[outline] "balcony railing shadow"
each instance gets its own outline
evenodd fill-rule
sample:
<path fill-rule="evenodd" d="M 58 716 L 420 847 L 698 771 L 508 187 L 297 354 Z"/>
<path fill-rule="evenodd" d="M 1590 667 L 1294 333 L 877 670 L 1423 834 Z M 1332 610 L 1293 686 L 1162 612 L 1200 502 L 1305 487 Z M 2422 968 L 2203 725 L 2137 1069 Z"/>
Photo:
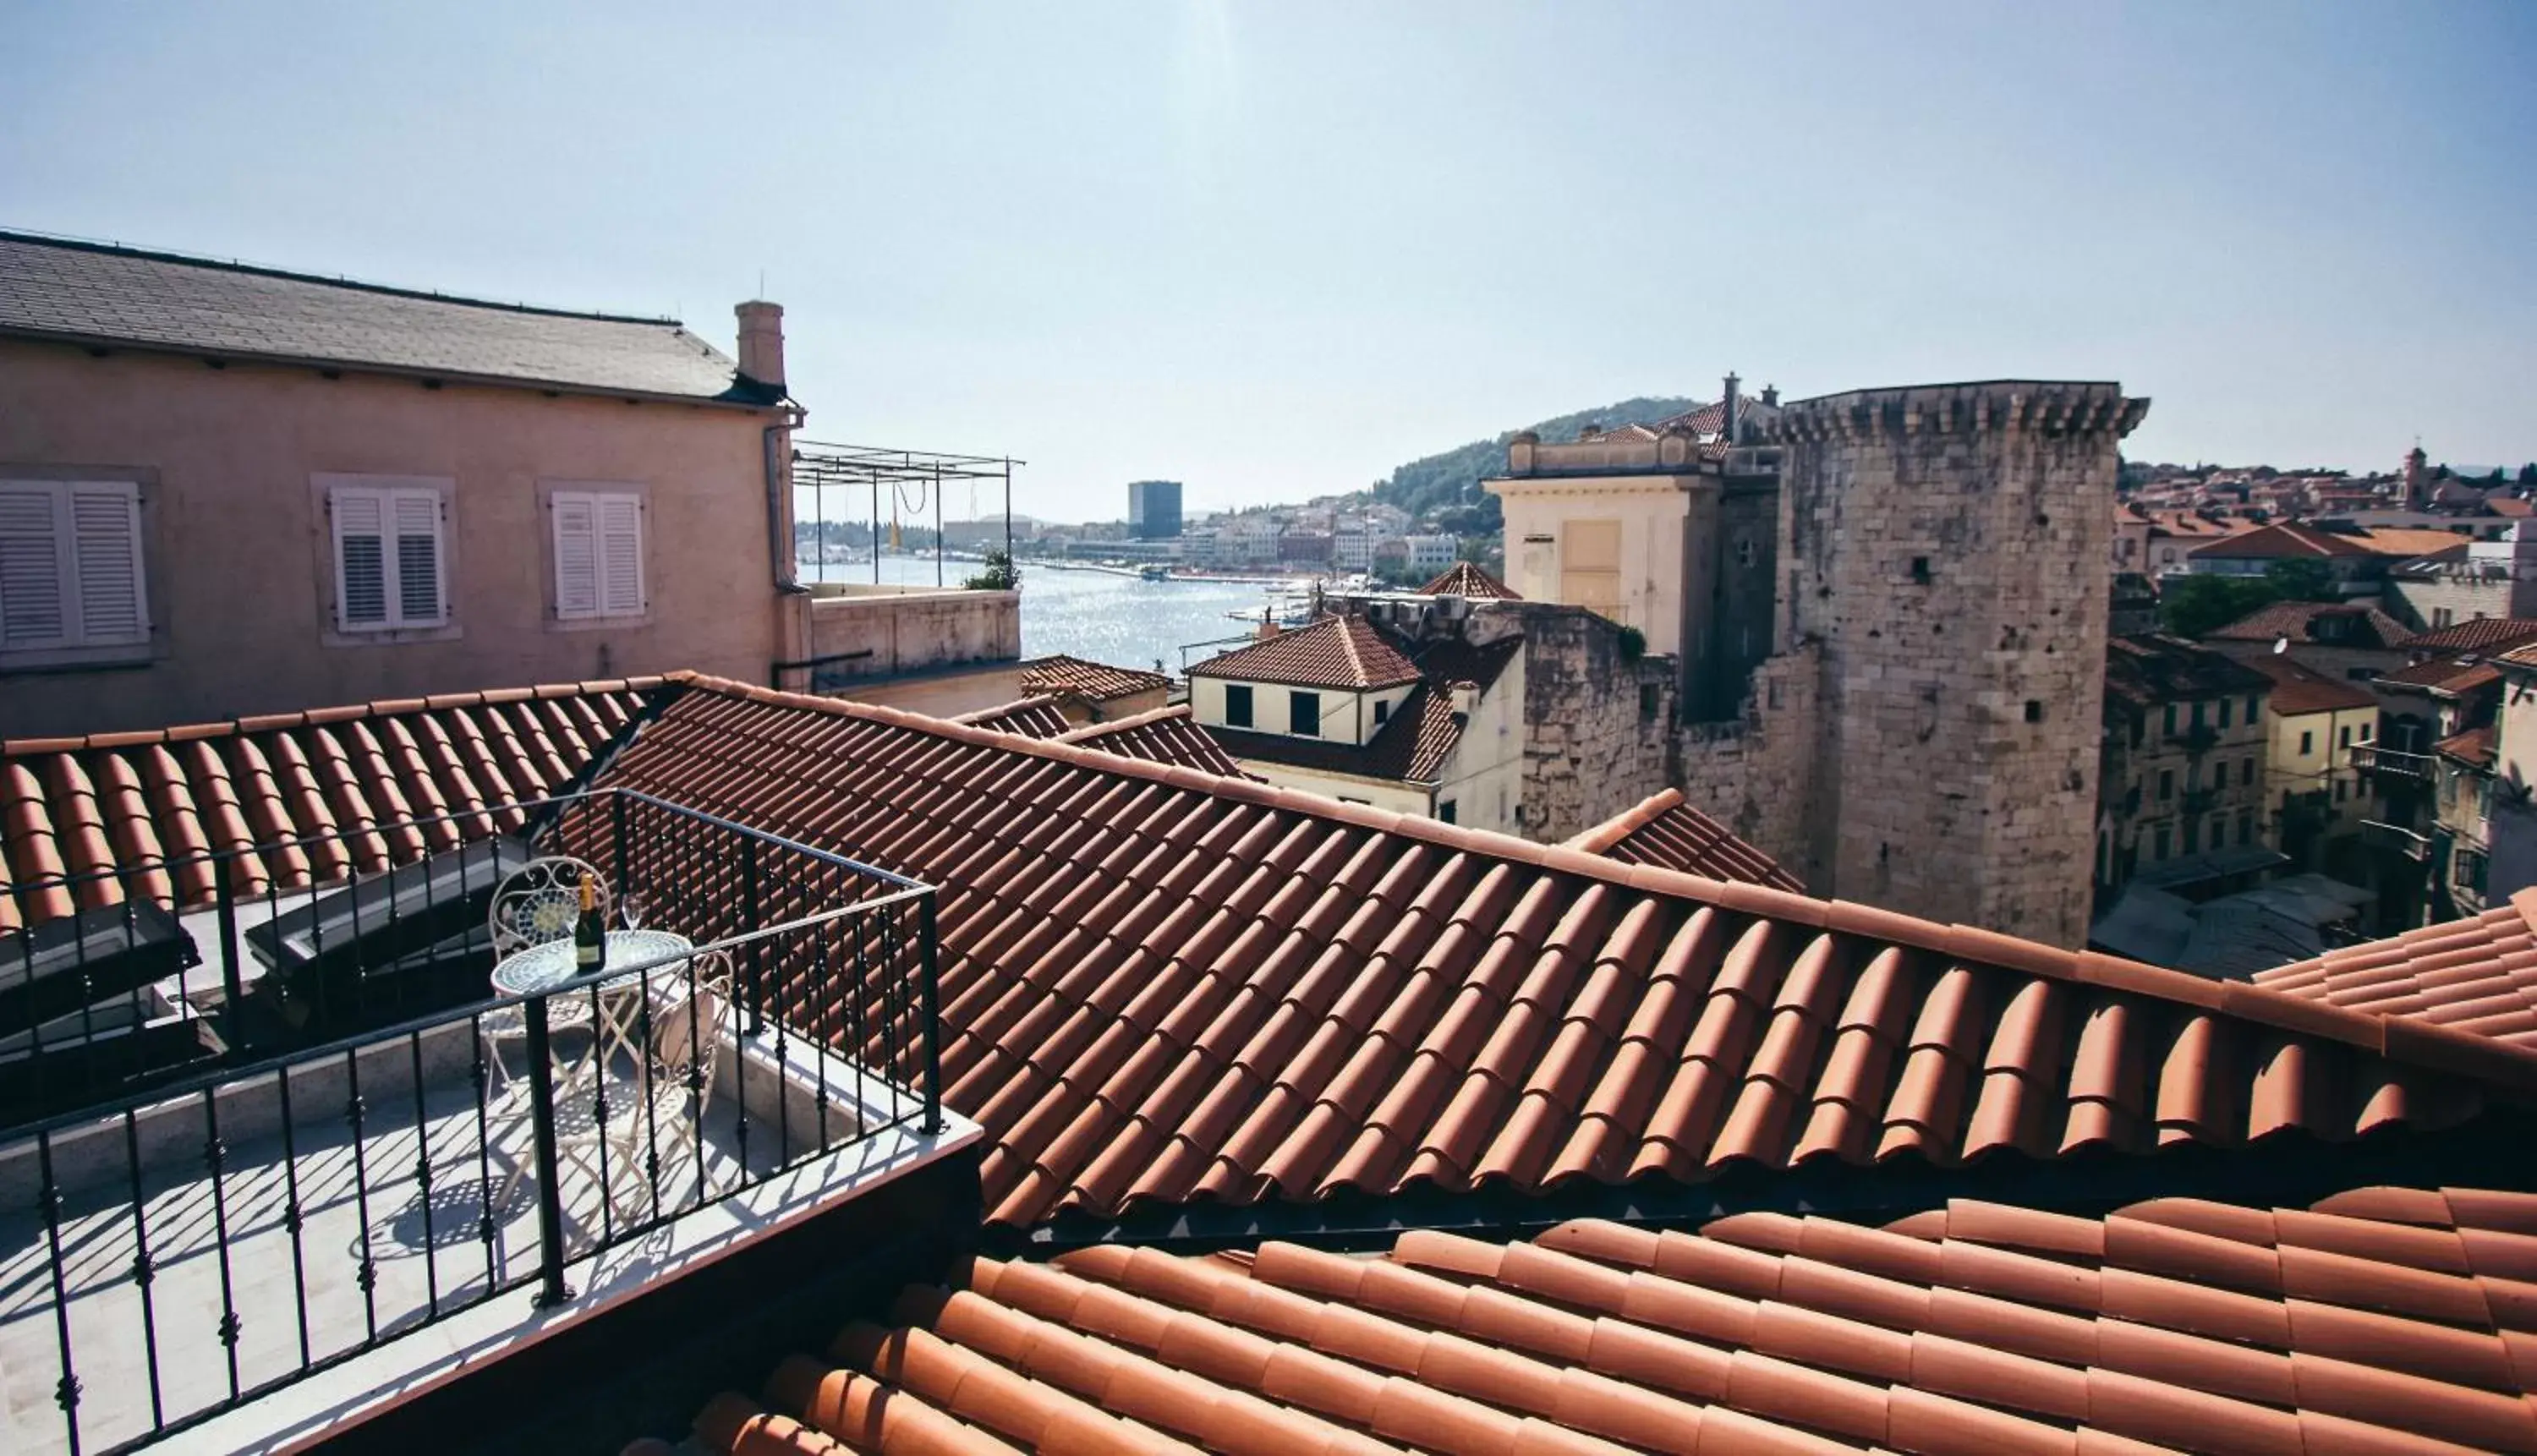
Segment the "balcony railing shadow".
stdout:
<path fill-rule="evenodd" d="M 89 992 L 184 1027 L 151 1045 L 84 1035 L 113 1019 L 87 1008 L 21 1027 L 21 1076 L 0 1146 L 0 1432 L 9 1451 L 122 1449 L 151 1442 L 517 1289 L 551 1305 L 573 1299 L 564 1271 L 865 1139 L 940 1126 L 933 890 L 838 855 L 630 791 L 610 791 L 482 812 L 484 838 L 424 837 L 427 822 L 361 827 L 381 844 L 407 829 L 412 857 L 354 858 L 355 835 L 335 836 L 339 874 L 321 883 L 310 841 L 259 846 L 159 866 L 168 905 L 140 876 L 86 880 L 51 885 L 88 912 L 39 923 L 16 938 L 18 1006 L 33 1016 Z M 567 856 L 606 885 L 618 924 L 603 971 L 572 975 L 566 941 L 496 960 L 489 917 L 497 886 L 549 856 Z M 177 921 L 184 872 L 212 901 Z M 207 957 L 188 926 L 213 931 Z M 235 892 L 261 874 L 254 903 Z"/>

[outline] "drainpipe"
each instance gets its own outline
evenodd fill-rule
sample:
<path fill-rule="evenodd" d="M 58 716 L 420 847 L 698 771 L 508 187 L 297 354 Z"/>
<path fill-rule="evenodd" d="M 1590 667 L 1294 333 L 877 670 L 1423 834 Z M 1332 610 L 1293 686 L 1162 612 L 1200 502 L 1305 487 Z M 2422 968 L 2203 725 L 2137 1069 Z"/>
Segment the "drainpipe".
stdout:
<path fill-rule="evenodd" d="M 762 429 L 762 458 L 769 522 L 770 568 L 774 587 L 781 595 L 804 595 L 810 590 L 798 584 L 792 552 L 784 538 L 790 524 L 790 502 L 785 497 L 785 484 L 790 452 L 789 437 L 807 420 L 807 410 L 788 398 L 778 405 L 786 417 Z"/>

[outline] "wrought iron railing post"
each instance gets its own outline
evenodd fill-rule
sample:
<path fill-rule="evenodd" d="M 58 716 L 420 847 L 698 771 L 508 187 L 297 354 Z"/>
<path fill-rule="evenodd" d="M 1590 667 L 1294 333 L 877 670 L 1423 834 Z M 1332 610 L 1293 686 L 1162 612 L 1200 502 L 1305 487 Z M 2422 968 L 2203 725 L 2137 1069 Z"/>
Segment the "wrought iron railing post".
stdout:
<path fill-rule="evenodd" d="M 233 885 L 227 864 L 215 860 L 213 869 L 217 890 L 217 918 L 224 997 L 224 1022 L 235 1047 L 246 1045 L 245 1029 L 249 1018 L 243 1014 L 243 988 L 237 963 L 238 947 Z"/>
<path fill-rule="evenodd" d="M 748 984 L 743 1028 L 746 1035 L 754 1036 L 762 1030 L 762 1004 L 763 998 L 761 941 L 752 938 L 746 947 Z M 760 915 L 758 842 L 753 836 L 743 839 L 744 925 L 753 929 L 763 924 Z"/>
<path fill-rule="evenodd" d="M 531 1089 L 535 1176 L 537 1180 L 541 1289 L 534 1301 L 539 1308 L 560 1305 L 572 1297 L 563 1280 L 565 1257 L 558 1169 L 559 1163 L 552 1071 L 548 999 L 540 993 L 525 1002 L 526 1053 Z"/>
<path fill-rule="evenodd" d="M 930 887 L 917 898 L 920 910 L 921 1010 L 925 1075 L 923 1131 L 931 1135 L 943 1129 L 941 1090 L 941 1048 L 938 986 L 937 892 Z"/>
<path fill-rule="evenodd" d="M 610 791 L 611 821 L 611 855 L 614 870 L 616 902 L 621 906 L 629 892 L 631 882 L 627 855 L 625 801 L 621 793 Z"/>

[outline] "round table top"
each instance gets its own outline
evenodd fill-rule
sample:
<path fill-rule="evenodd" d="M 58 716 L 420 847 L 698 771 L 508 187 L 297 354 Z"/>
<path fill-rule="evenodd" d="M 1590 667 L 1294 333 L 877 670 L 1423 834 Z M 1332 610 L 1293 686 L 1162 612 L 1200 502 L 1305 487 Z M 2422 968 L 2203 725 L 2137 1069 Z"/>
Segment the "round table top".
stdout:
<path fill-rule="evenodd" d="M 540 943 L 503 958 L 492 970 L 489 981 L 497 992 L 513 995 L 535 994 L 564 983 L 579 974 L 573 940 L 566 938 Z M 659 929 L 612 930 L 606 932 L 607 962 L 610 966 L 640 966 L 670 958 L 694 947 L 687 937 Z"/>

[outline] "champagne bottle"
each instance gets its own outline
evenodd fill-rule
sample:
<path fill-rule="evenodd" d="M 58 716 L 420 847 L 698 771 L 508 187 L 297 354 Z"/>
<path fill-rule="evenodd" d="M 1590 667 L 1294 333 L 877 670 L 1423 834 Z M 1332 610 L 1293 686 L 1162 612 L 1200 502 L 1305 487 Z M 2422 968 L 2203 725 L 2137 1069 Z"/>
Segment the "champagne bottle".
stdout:
<path fill-rule="evenodd" d="M 598 906 L 598 896 L 595 878 L 585 873 L 579 887 L 579 913 L 574 935 L 576 974 L 587 974 L 603 969 L 606 957 L 605 922 Z"/>

